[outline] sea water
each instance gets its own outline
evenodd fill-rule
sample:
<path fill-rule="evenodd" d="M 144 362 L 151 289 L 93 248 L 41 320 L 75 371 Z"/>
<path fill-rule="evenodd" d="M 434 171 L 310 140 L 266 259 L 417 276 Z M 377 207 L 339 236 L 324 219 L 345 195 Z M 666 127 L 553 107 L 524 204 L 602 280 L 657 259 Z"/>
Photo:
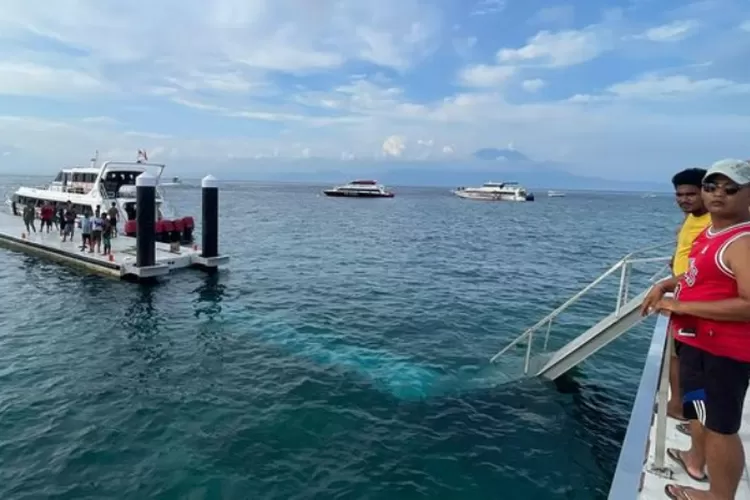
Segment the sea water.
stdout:
<path fill-rule="evenodd" d="M 593 499 L 606 497 L 647 348 L 650 321 L 616 341 L 558 383 L 518 378 L 524 354 L 523 345 L 489 366 L 491 356 L 632 249 L 670 240 L 681 217 L 670 196 L 642 199 L 639 194 L 571 193 L 565 198 L 538 197 L 534 203 L 487 203 L 458 199 L 444 189 L 401 188 L 394 199 L 333 199 L 320 196 L 320 186 L 232 183 L 221 188 L 221 251 L 232 256 L 229 268 L 215 277 L 189 271 L 171 276 L 156 286 L 141 286 L 83 274 L 21 254 L 0 250 L 0 279 L 4 288 L 0 325 L 0 496 L 4 500 L 47 498 L 199 499 Z M 561 318 L 551 330 L 551 345 L 558 347 L 611 311 L 617 276 Z M 200 217 L 200 190 L 173 187 L 166 193 L 182 214 Z M 6 188 L 23 181 L 6 178 Z"/>

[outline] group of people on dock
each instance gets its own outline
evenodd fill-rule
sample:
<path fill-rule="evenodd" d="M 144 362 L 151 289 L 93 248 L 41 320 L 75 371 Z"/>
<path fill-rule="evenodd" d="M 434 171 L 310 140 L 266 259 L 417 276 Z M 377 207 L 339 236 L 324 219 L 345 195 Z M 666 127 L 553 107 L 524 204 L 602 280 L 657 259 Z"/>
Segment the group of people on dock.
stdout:
<path fill-rule="evenodd" d="M 91 209 L 84 209 L 80 220 L 81 236 L 81 251 L 97 252 L 103 255 L 111 254 L 111 239 L 117 237 L 118 210 L 114 201 L 111 206 L 105 213 L 98 205 L 92 214 Z M 78 215 L 69 200 L 65 205 L 45 201 L 39 209 L 40 231 L 50 233 L 53 227 L 58 231 L 63 242 L 73 241 Z M 37 232 L 35 222 L 37 215 L 37 209 L 33 203 L 24 204 L 22 215 L 27 233 Z"/>
<path fill-rule="evenodd" d="M 649 292 L 642 305 L 643 316 L 655 312 L 669 315 L 673 346 L 670 375 L 671 396 L 667 406 L 667 414 L 681 422 L 676 429 L 692 438 L 690 450 L 667 449 L 667 455 L 695 481 L 709 484 L 708 491 L 670 483 L 665 489 L 667 497 L 677 500 L 734 500 L 745 466 L 743 445 L 738 433 L 742 422 L 744 402 L 750 380 L 750 162 L 738 160 L 721 160 L 707 169 L 693 168 L 677 173 L 672 180 L 678 205 L 686 215 L 678 235 L 676 251 L 672 260 L 672 277 L 656 284 Z"/>

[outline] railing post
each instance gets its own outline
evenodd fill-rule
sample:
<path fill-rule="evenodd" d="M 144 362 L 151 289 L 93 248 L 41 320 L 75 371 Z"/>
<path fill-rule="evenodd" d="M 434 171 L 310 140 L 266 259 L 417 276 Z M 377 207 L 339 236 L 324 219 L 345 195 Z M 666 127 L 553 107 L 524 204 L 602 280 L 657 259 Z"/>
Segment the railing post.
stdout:
<path fill-rule="evenodd" d="M 620 314 L 621 308 L 623 304 L 623 291 L 626 287 L 627 273 L 628 268 L 630 264 L 628 260 L 624 260 L 621 270 L 620 284 L 619 284 L 617 300 L 615 316 L 619 316 Z"/>
<path fill-rule="evenodd" d="M 553 319 L 550 319 L 548 323 L 545 339 L 544 343 L 543 352 L 546 352 L 548 347 L 548 343 L 550 335 L 552 323 Z"/>
<path fill-rule="evenodd" d="M 529 370 L 531 351 L 532 346 L 533 342 L 533 331 L 531 331 L 528 337 L 527 344 L 527 348 L 525 357 L 524 370 L 524 374 L 527 375 Z"/>
<path fill-rule="evenodd" d="M 655 452 L 653 468 L 657 470 L 663 470 L 664 466 L 666 450 L 667 408 L 669 396 L 669 375 L 671 363 L 671 356 L 673 348 L 673 339 L 668 330 L 662 365 L 657 402 L 657 409 L 655 443 Z"/>

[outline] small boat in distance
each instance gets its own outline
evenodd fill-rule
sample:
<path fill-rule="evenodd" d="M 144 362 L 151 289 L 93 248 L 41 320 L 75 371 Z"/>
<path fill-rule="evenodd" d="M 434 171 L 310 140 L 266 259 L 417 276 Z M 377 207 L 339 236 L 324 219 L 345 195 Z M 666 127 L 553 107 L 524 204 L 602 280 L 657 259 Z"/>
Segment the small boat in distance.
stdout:
<path fill-rule="evenodd" d="M 567 195 L 563 192 L 550 190 L 549 192 L 548 190 L 548 197 L 564 197 Z"/>
<path fill-rule="evenodd" d="M 183 184 L 180 178 L 178 177 L 174 177 L 168 182 L 161 182 L 160 185 L 163 186 L 169 187 L 180 186 Z"/>
<path fill-rule="evenodd" d="M 453 194 L 462 198 L 478 200 L 495 201 L 517 201 L 521 202 L 530 201 L 534 201 L 534 194 L 529 192 L 524 187 L 515 182 L 487 182 L 478 188 L 466 187 L 460 187 L 453 191 Z"/>
<path fill-rule="evenodd" d="M 374 180 L 354 180 L 345 185 L 337 186 L 331 189 L 324 190 L 323 192 L 326 196 L 335 197 L 352 197 L 375 198 L 391 198 L 395 195 L 386 189 L 383 185 L 379 184 Z"/>

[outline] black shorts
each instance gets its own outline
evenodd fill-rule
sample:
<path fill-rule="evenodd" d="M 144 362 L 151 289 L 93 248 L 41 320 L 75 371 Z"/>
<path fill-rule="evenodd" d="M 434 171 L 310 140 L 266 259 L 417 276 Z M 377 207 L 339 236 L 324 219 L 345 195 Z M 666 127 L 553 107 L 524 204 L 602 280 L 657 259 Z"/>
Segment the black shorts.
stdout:
<path fill-rule="evenodd" d="M 735 434 L 739 431 L 742 419 L 743 406 L 750 379 L 750 363 L 741 362 L 728 358 L 714 355 L 687 344 L 682 344 L 680 351 L 680 382 L 683 399 L 683 415 L 690 420 L 698 420 L 709 430 L 720 434 L 729 435 Z"/>

